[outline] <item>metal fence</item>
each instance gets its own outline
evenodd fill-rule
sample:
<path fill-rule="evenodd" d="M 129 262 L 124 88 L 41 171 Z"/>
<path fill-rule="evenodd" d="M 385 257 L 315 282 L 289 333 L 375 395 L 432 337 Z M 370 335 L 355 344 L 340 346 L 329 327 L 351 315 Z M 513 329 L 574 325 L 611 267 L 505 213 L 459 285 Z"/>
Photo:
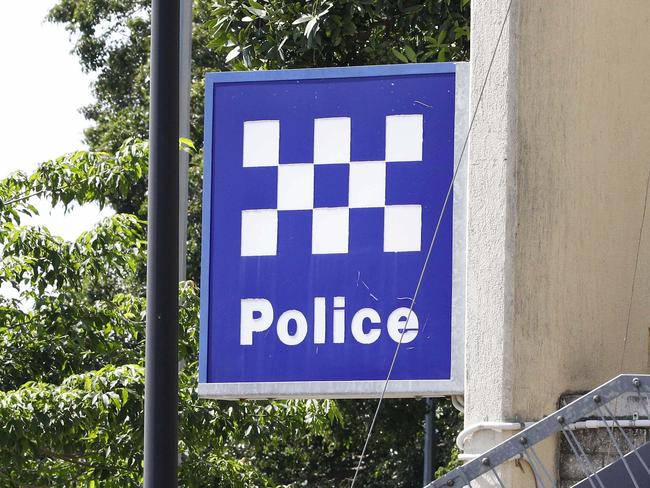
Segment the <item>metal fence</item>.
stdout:
<path fill-rule="evenodd" d="M 552 414 L 537 422 L 482 455 L 429 484 L 424 488 L 463 487 L 477 488 L 481 480 L 506 488 L 498 472 L 498 467 L 509 460 L 523 458 L 530 464 L 538 487 L 543 488 L 555 488 L 559 486 L 554 466 L 548 466 L 543 463 L 535 448 L 538 443 L 557 433 L 561 434 L 565 443 L 577 461 L 584 476 L 583 480 L 574 485 L 575 488 L 635 488 L 650 487 L 650 443 L 639 444 L 630 437 L 630 428 L 650 428 L 650 416 L 648 402 L 650 391 L 650 375 L 621 375 L 561 408 Z M 586 428 L 600 428 L 606 433 L 614 457 L 607 465 L 597 462 L 582 443 L 575 431 Z M 623 396 L 635 398 L 634 409 L 622 415 L 615 406 Z"/>

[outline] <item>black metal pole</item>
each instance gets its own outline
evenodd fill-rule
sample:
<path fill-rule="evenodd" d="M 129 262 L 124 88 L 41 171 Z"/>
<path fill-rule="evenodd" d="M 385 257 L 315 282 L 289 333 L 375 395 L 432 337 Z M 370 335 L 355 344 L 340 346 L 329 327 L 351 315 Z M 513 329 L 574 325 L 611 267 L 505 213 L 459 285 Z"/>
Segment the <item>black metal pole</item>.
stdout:
<path fill-rule="evenodd" d="M 147 311 L 145 373 L 144 488 L 177 488 L 178 400 L 178 258 L 179 128 L 178 122 L 179 78 L 179 0 L 153 0 L 151 25 L 150 148 L 148 207 Z"/>
<path fill-rule="evenodd" d="M 434 430 L 434 412 L 435 406 L 433 398 L 426 398 L 426 410 L 424 426 L 425 433 L 424 438 L 424 447 L 423 452 L 424 456 L 423 469 L 423 487 L 430 483 L 431 483 L 433 475 L 433 456 Z"/>

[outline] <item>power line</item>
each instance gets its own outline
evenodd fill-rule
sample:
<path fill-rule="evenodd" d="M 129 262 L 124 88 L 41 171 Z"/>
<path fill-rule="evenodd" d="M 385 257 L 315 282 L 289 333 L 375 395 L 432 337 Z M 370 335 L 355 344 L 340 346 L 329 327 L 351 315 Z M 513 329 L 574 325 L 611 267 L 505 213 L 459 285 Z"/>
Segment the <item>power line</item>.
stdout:
<path fill-rule="evenodd" d="M 628 309 L 625 332 L 623 350 L 621 356 L 620 365 L 619 369 L 622 370 L 624 363 L 625 354 L 627 345 L 628 335 L 631 317 L 631 312 L 633 303 L 638 266 L 645 221 L 646 211 L 648 204 L 648 197 L 650 186 L 650 170 L 649 170 L 646 183 L 645 194 L 643 209 L 636 252 L 635 263 L 632 280 L 631 292 Z"/>
<path fill-rule="evenodd" d="M 383 387 L 377 406 L 375 410 L 363 448 L 351 483 L 350 488 L 354 488 L 376 421 L 397 359 L 404 335 L 408 327 L 411 315 L 417 299 L 420 289 L 441 224 L 443 218 L 448 205 L 467 145 L 468 141 L 489 76 L 496 54 L 512 5 L 512 0 L 510 0 L 508 5 L 485 76 L 481 88 L 463 144 L 461 151 L 455 166 L 454 171 L 443 204 L 427 253 L 410 306 L 405 325 L 402 329 Z"/>

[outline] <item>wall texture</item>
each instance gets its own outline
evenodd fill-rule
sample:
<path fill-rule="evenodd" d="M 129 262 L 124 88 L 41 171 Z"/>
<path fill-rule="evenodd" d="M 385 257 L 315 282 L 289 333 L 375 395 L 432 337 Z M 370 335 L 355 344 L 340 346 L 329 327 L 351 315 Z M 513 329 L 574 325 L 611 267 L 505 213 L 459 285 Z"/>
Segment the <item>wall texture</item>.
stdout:
<path fill-rule="evenodd" d="M 477 115 L 470 143 L 469 191 L 468 302 L 466 333 L 466 424 L 487 420 L 536 420 L 555 409 L 560 395 L 566 391 L 588 390 L 621 372 L 648 372 L 650 316 L 650 209 L 645 209 L 645 189 L 650 169 L 650 61 L 650 1 L 630 0 L 617 4 L 607 0 L 515 0 Z M 507 5 L 507 0 L 473 0 L 472 5 L 472 107 L 476 103 Z M 468 445 L 469 452 L 480 452 L 506 434 L 478 433 Z M 543 454 L 550 463 L 555 457 L 555 443 L 549 443 Z M 639 235 L 643 212 L 647 211 L 645 232 Z M 516 486 L 533 486 L 530 477 Z M 641 251 L 635 276 L 637 248 Z"/>
<path fill-rule="evenodd" d="M 607 0 L 571 1 L 526 0 L 521 3 L 517 108 L 517 219 L 515 257 L 514 350 L 516 395 L 513 400 L 514 413 L 539 416 L 555 406 L 559 395 L 568 390 L 587 390 L 621 372 L 646 372 L 648 368 L 648 331 L 650 327 L 650 221 L 642 238 L 637 275 L 633 277 L 645 200 L 645 191 L 650 169 L 650 61 L 650 1 L 628 0 L 617 7 Z M 631 311 L 626 344 L 625 337 L 630 307 Z"/>

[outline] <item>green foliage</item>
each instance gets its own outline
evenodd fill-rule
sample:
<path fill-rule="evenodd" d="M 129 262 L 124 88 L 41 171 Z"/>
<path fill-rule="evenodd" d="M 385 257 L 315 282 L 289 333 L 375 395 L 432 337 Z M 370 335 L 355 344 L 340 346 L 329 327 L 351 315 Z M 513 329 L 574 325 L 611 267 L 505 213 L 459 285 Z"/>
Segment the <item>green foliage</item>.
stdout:
<path fill-rule="evenodd" d="M 74 50 L 79 57 L 83 69 L 97 74 L 94 91 L 96 102 L 84 108 L 85 116 L 103 126 L 99 133 L 93 127 L 87 131 L 87 138 L 95 142 L 94 147 L 115 150 L 123 140 L 134 135 L 146 136 L 146 111 L 148 95 L 147 78 L 148 74 L 149 26 L 149 2 L 144 0 L 62 0 L 51 10 L 49 20 L 65 24 L 68 30 L 76 39 Z M 99 143 L 110 136 L 114 145 Z"/>
<path fill-rule="evenodd" d="M 340 0 L 334 1 L 312 0 L 194 0 L 192 56 L 191 140 L 202 141 L 204 74 L 208 71 L 255 68 L 274 69 L 453 60 L 464 60 L 469 58 L 469 24 L 470 12 L 468 0 Z M 64 25 L 74 42 L 73 49 L 84 70 L 95 73 L 94 95 L 97 101 L 84 109 L 85 116 L 95 124 L 86 131 L 86 141 L 93 150 L 117 152 L 124 140 L 133 137 L 146 138 L 148 129 L 149 15 L 150 2 L 146 0 L 60 0 L 49 13 L 49 20 Z M 198 282 L 199 265 L 201 170 L 201 152 L 191 155 L 189 178 L 188 278 Z M 130 189 L 126 196 L 109 189 L 104 197 L 116 211 L 133 214 L 142 219 L 146 219 L 146 179 L 130 179 Z"/>
<path fill-rule="evenodd" d="M 0 205 L 3 220 L 0 229 L 0 280 L 6 292 L 0 297 L 0 350 L 4 351 L 0 367 L 0 486 L 90 486 L 95 483 L 110 487 L 140 486 L 142 480 L 143 376 L 145 305 L 142 273 L 145 257 L 145 223 L 132 215 L 118 214 L 105 219 L 70 243 L 41 228 L 23 225 L 22 218 L 35 212 L 28 197 L 37 195 L 70 205 L 92 201 L 107 202 L 107 194 L 115 196 L 129 189 L 120 183 L 126 178 L 133 182 L 144 177 L 147 162 L 146 143 L 131 139 L 114 155 L 81 151 L 43 164 L 32 176 L 17 173 L 0 182 Z M 319 443 L 341 419 L 336 404 L 330 401 L 290 402 L 207 402 L 196 395 L 199 299 L 198 288 L 190 281 L 181 285 L 180 336 L 180 423 L 181 479 L 184 486 L 278 486 L 276 472 L 266 472 L 277 451 L 299 452 L 297 445 Z M 300 465 L 290 473 L 300 472 Z M 182 146 L 192 148 L 186 140 Z"/>
<path fill-rule="evenodd" d="M 0 477 L 3 486 L 79 486 L 99 480 L 107 480 L 106 486 L 133 486 L 140 476 L 142 455 L 133 449 L 133 443 L 142 444 L 141 412 L 143 405 L 143 372 L 140 366 L 129 365 L 120 367 L 107 366 L 98 371 L 69 376 L 59 385 L 28 381 L 17 390 L 0 393 Z"/>
<path fill-rule="evenodd" d="M 3 219 L 0 229 L 0 281 L 14 293 L 0 297 L 0 348 L 3 352 L 0 374 L 0 475 L 8 486 L 86 486 L 96 482 L 106 486 L 135 486 L 141 483 L 142 413 L 145 306 L 142 270 L 145 258 L 145 223 L 129 214 L 115 214 L 69 243 L 41 228 L 22 225 L 22 218 L 35 212 L 27 197 L 37 195 L 70 205 L 92 201 L 107 202 L 106 194 L 119 195 L 120 189 L 112 186 L 126 178 L 144 178 L 147 162 L 146 144 L 131 139 L 113 156 L 102 153 L 78 152 L 43 164 L 33 175 L 15 174 L 0 182 L 0 203 Z M 213 402 L 199 399 L 196 395 L 199 299 L 198 287 L 186 281 L 181 288 L 179 360 L 184 365 L 180 372 L 180 475 L 183 486 L 298 486 L 307 485 L 346 486 L 353 471 L 376 402 L 370 401 Z M 410 486 L 421 477 L 421 424 L 425 404 L 420 400 L 386 401 L 360 477 L 363 486 Z M 448 404 L 440 403 L 436 415 L 441 447 L 451 445 L 459 418 Z M 447 463 L 447 449 L 439 449 L 436 465 Z"/>
<path fill-rule="evenodd" d="M 265 1 L 245 0 L 218 0 L 207 27 L 211 29 L 212 37 L 209 46 L 218 51 L 227 51 L 225 62 L 237 69 L 356 65 L 457 60 L 467 59 L 469 34 L 467 2 L 455 0 L 419 1 L 364 0 L 310 1 L 270 0 Z"/>
<path fill-rule="evenodd" d="M 469 0 L 194 0 L 191 139 L 202 141 L 202 118 L 203 78 L 205 72 L 248 69 L 272 69 L 463 60 L 469 58 Z M 48 15 L 50 20 L 64 25 L 74 40 L 74 48 L 83 68 L 97 76 L 94 86 L 95 103 L 84 108 L 84 115 L 96 125 L 86 130 L 86 138 L 91 148 L 114 151 L 128 137 L 146 137 L 148 109 L 149 0 L 60 0 Z"/>
<path fill-rule="evenodd" d="M 86 118 L 95 124 L 84 132 L 90 148 L 115 152 L 126 138 L 135 137 L 147 138 L 148 124 L 148 93 L 150 26 L 150 0 L 60 0 L 49 13 L 48 20 L 65 25 L 74 41 L 73 51 L 78 57 L 83 69 L 96 75 L 93 93 L 96 101 L 82 109 Z M 206 71 L 223 69 L 225 56 L 208 47 L 209 33 L 203 24 L 209 19 L 212 6 L 212 0 L 195 0 L 193 39 L 193 70 L 192 129 L 191 140 L 201 140 L 202 93 L 201 81 Z"/>
<path fill-rule="evenodd" d="M 20 300 L 0 300 L 0 347 L 3 351 L 3 360 L 0 364 L 0 384 L 4 390 L 16 388 L 28 380 L 58 382 L 70 374 L 99 368 L 107 364 L 122 364 L 140 362 L 143 337 L 141 325 L 145 303 L 141 296 L 129 294 L 125 290 L 135 281 L 132 275 L 143 255 L 142 224 L 131 216 L 118 215 L 103 221 L 93 231 L 82 234 L 75 242 L 64 242 L 44 229 L 7 225 L 1 235 L 4 245 L 0 267 L 0 282 L 13 287 Z"/>
<path fill-rule="evenodd" d="M 439 478 L 450 472 L 456 468 L 462 466 L 463 462 L 458 458 L 459 452 L 458 448 L 454 446 L 451 452 L 451 456 L 446 465 L 438 467 L 434 473 L 434 479 Z"/>
<path fill-rule="evenodd" d="M 149 0 L 59 0 L 48 17 L 68 29 L 83 69 L 95 74 L 94 94 L 97 101 L 82 110 L 92 125 L 85 134 L 92 151 L 73 153 L 44 164 L 32 175 L 17 173 L 0 183 L 0 282 L 13 289 L 13 295 L 0 297 L 0 391 L 0 482 L 0 486 L 137 486 L 141 481 L 142 425 L 142 370 L 144 338 L 144 289 L 147 152 L 148 106 Z M 348 486 L 377 401 L 303 402 L 211 402 L 196 398 L 196 360 L 199 299 L 197 286 L 200 254 L 201 176 L 201 148 L 184 139 L 182 149 L 190 153 L 188 256 L 188 280 L 182 287 L 180 318 L 180 441 L 182 486 Z M 202 141 L 203 76 L 206 71 L 292 68 L 417 62 L 467 59 L 469 51 L 469 0 L 194 0 L 191 140 Z M 412 486 L 420 484 L 423 400 L 386 400 L 358 480 L 361 486 Z M 41 197 L 70 206 L 90 202 L 111 206 L 117 213 L 71 243 L 63 241 L 42 228 L 24 227 L 22 219 L 36 212 L 32 197 Z M 436 403 L 436 422 L 439 444 L 433 466 L 447 465 L 460 418 L 447 402 Z"/>
<path fill-rule="evenodd" d="M 77 151 L 43 163 L 35 173 L 29 176 L 22 172 L 14 173 L 4 180 L 0 188 L 0 218 L 4 221 L 16 222 L 19 218 L 19 214 L 28 215 L 36 213 L 36 209 L 31 205 L 31 198 L 37 196 L 45 197 L 55 205 L 59 203 L 67 206 L 73 201 L 79 204 L 94 202 L 103 207 L 109 204 L 119 212 L 147 214 L 142 212 L 148 155 L 148 143 L 140 139 L 130 138 L 120 144 L 114 155 L 103 152 Z"/>

